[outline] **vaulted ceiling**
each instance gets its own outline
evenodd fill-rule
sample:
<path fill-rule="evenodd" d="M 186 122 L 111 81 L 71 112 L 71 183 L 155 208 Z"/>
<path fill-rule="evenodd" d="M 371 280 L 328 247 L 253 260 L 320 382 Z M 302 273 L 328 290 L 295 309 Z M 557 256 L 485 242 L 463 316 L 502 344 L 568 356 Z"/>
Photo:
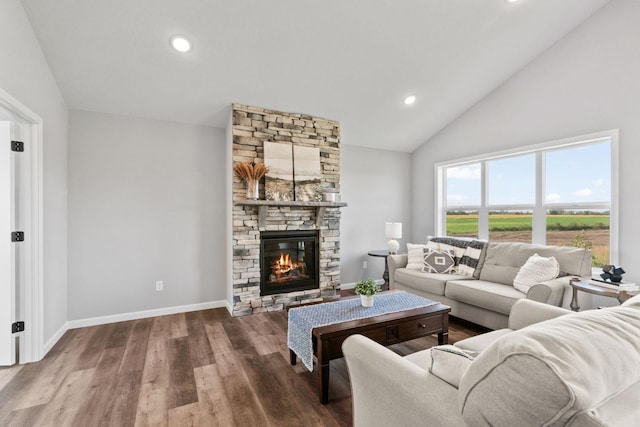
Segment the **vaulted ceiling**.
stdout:
<path fill-rule="evenodd" d="M 186 123 L 226 127 L 231 103 L 235 102 L 291 112 L 305 113 L 341 122 L 342 143 L 411 152 L 602 7 L 609 0 L 520 0 L 514 3 L 500 0 L 141 0 L 21 0 L 69 108 Z M 187 34 L 195 48 L 185 55 L 173 51 L 168 43 L 172 34 Z M 412 106 L 405 105 L 402 99 L 411 94 L 418 98 Z"/>

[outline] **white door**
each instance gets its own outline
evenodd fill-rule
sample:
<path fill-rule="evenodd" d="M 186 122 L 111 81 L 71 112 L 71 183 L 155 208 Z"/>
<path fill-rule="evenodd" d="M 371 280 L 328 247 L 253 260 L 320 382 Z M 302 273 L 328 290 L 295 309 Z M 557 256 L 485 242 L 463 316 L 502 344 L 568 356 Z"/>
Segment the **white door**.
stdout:
<path fill-rule="evenodd" d="M 11 331 L 11 325 L 15 320 L 16 297 L 15 292 L 16 275 L 15 244 L 11 242 L 11 235 L 15 222 L 15 205 L 14 154 L 11 149 L 11 122 L 1 121 L 0 126 L 0 365 L 11 365 L 15 363 L 15 337 Z"/>

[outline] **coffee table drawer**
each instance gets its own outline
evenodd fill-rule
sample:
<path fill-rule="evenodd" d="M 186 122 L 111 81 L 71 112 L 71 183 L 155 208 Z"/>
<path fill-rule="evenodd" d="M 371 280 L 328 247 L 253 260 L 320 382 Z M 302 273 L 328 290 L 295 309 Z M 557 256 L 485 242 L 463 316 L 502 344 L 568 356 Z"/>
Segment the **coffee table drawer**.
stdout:
<path fill-rule="evenodd" d="M 437 332 L 442 332 L 443 328 L 443 316 L 430 316 L 406 321 L 399 324 L 398 330 L 399 340 L 407 340 L 433 334 Z"/>
<path fill-rule="evenodd" d="M 342 349 L 341 349 L 343 341 L 351 335 L 350 333 L 342 336 L 337 337 L 331 340 L 329 344 L 329 354 L 332 359 L 335 358 L 342 357 Z M 379 343 L 385 343 L 386 336 L 384 329 L 379 327 L 366 330 L 359 331 L 358 333 L 367 337 Z"/>

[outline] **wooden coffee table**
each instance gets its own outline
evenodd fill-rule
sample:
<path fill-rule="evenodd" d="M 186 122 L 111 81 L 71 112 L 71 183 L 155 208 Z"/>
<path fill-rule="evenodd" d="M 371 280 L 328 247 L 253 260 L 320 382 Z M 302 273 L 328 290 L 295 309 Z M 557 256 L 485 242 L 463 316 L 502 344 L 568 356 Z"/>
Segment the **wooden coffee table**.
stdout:
<path fill-rule="evenodd" d="M 312 331 L 313 348 L 317 361 L 319 401 L 324 404 L 328 403 L 329 366 L 330 360 L 343 357 L 341 347 L 344 340 L 351 335 L 358 334 L 364 335 L 382 345 L 386 346 L 434 334 L 438 334 L 438 345 L 448 344 L 448 319 L 450 307 L 437 303 L 431 306 L 406 310 L 350 321 L 343 322 L 315 328 Z M 290 349 L 290 361 L 292 365 L 296 364 L 296 354 Z"/>

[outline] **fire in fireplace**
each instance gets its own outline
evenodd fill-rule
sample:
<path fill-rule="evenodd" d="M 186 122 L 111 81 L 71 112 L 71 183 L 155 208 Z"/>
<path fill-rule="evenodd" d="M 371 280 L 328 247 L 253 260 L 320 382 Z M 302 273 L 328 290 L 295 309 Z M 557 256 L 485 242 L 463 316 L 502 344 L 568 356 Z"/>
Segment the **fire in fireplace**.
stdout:
<path fill-rule="evenodd" d="M 319 288 L 319 254 L 318 231 L 278 231 L 276 232 L 261 232 L 260 266 L 261 270 L 261 294 L 266 295 Z"/>

